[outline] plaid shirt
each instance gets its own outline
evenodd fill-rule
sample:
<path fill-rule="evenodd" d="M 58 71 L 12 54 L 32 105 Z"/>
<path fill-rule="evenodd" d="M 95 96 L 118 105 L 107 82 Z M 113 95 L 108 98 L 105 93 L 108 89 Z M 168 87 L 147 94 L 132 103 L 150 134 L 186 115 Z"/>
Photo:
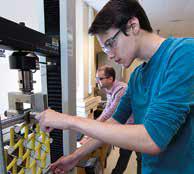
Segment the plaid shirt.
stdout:
<path fill-rule="evenodd" d="M 104 121 L 110 118 L 113 114 L 116 109 L 119 102 L 121 98 L 124 94 L 127 86 L 127 84 L 119 81 L 116 81 L 113 83 L 113 87 L 109 90 L 105 90 L 107 97 L 107 103 L 105 108 L 99 118 L 100 120 L 104 120 Z"/>

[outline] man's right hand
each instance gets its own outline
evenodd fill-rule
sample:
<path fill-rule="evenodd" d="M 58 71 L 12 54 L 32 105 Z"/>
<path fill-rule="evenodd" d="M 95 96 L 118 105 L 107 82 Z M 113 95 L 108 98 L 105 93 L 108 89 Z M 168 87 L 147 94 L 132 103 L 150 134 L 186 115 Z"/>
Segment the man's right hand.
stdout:
<path fill-rule="evenodd" d="M 69 155 L 65 157 L 65 156 L 60 157 L 57 161 L 51 164 L 50 167 L 51 171 L 55 174 L 63 174 L 69 171 L 74 167 L 76 166 L 76 165 L 79 161 L 79 159 L 77 158 L 72 154 Z"/>

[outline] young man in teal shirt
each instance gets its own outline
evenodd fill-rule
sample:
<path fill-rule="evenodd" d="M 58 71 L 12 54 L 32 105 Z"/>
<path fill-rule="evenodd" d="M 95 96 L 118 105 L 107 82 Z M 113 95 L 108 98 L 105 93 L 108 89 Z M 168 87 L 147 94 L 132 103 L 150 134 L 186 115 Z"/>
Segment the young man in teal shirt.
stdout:
<path fill-rule="evenodd" d="M 142 174 L 194 174 L 194 39 L 188 38 L 175 38 L 171 37 L 167 39 L 161 37 L 153 33 L 150 23 L 143 9 L 136 0 L 111 0 L 105 6 L 97 15 L 92 25 L 89 30 L 89 33 L 96 36 L 102 48 L 109 58 L 122 65 L 127 68 L 137 58 L 143 59 L 145 63 L 136 68 L 129 81 L 127 90 L 120 102 L 116 111 L 108 123 L 102 123 L 92 120 L 80 118 L 58 113 L 52 110 L 47 110 L 37 117 L 40 121 L 41 129 L 49 131 L 53 128 L 77 130 L 91 137 L 95 138 L 73 153 L 66 157 L 62 157 L 50 166 L 54 172 L 62 173 L 69 170 L 76 165 L 79 160 L 105 142 L 124 148 L 142 153 Z M 125 123 L 133 112 L 135 124 L 130 126 L 120 125 Z"/>

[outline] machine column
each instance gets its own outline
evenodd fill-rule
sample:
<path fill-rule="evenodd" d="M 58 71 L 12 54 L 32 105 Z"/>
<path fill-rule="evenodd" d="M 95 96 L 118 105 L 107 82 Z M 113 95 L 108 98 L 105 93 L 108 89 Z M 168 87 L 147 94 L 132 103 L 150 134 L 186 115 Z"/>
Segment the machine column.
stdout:
<path fill-rule="evenodd" d="M 76 1 L 74 0 L 68 1 L 70 0 L 60 0 L 60 29 L 61 61 L 61 69 L 62 101 L 62 111 L 66 113 L 68 113 L 72 115 L 76 115 L 76 41 L 76 31 L 76 18 L 75 14 L 76 6 Z M 63 152 L 65 156 L 75 150 L 76 146 L 76 136 L 75 132 L 69 131 L 64 131 L 63 134 Z M 73 171 L 69 173 L 76 173 Z"/>

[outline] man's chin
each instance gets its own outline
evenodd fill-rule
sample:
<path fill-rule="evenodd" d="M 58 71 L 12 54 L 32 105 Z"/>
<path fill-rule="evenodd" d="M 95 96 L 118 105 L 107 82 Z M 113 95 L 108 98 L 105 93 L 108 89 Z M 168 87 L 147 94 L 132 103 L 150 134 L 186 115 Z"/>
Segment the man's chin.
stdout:
<path fill-rule="evenodd" d="M 105 88 L 103 86 L 99 86 L 97 87 L 101 90 Z"/>
<path fill-rule="evenodd" d="M 133 62 L 132 60 L 130 63 L 123 64 L 124 69 L 125 68 L 129 68 Z"/>
<path fill-rule="evenodd" d="M 131 66 L 127 64 L 123 64 L 121 65 L 125 68 L 129 68 Z"/>

